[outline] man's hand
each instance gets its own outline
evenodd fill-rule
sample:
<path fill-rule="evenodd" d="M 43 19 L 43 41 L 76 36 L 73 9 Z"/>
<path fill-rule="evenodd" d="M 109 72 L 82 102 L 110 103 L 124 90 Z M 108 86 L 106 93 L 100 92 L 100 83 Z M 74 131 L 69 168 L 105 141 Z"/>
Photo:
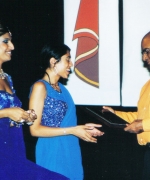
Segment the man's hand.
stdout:
<path fill-rule="evenodd" d="M 143 132 L 143 129 L 142 120 L 136 120 L 130 124 L 128 124 L 126 128 L 123 129 L 126 131 L 132 133 L 136 133 L 137 134 Z"/>

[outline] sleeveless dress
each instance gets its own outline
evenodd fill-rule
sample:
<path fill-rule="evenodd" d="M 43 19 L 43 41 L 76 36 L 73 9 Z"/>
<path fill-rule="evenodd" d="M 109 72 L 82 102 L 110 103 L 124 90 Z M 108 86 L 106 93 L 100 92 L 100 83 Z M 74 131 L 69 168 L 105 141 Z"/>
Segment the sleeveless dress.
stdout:
<path fill-rule="evenodd" d="M 26 156 L 22 130 L 22 126 L 20 124 L 17 128 L 15 124 L 13 125 L 15 126 L 10 126 L 11 119 L 7 118 L 0 118 L 0 179 L 3 180 L 56 180 L 65 180 L 69 179 L 65 177 L 64 176 L 59 174 L 45 169 L 26 159 Z M 7 78 L 8 81 L 13 92 L 13 94 L 7 93 L 6 91 L 0 90 L 0 109 L 2 109 L 12 107 L 21 107 L 21 103 L 17 96 L 16 97 L 15 91 L 13 88 L 13 84 L 11 78 L 8 74 L 6 74 Z"/>
<path fill-rule="evenodd" d="M 79 143 L 79 141 L 77 137 L 72 135 L 63 135 L 65 136 L 49 137 L 39 137 L 36 146 L 36 163 L 41 166 L 48 169 L 59 173 L 64 175 L 72 180 L 82 180 L 83 178 L 83 171 L 81 155 Z M 60 93 L 52 88 L 49 83 L 43 80 L 38 80 L 42 82 L 43 82 L 46 88 L 47 94 L 46 98 L 45 98 L 43 110 L 41 123 L 43 126 L 58 127 L 67 127 L 76 126 L 77 124 L 76 111 L 74 103 L 70 94 L 66 88 L 60 83 L 59 84 L 61 91 L 61 93 Z"/>

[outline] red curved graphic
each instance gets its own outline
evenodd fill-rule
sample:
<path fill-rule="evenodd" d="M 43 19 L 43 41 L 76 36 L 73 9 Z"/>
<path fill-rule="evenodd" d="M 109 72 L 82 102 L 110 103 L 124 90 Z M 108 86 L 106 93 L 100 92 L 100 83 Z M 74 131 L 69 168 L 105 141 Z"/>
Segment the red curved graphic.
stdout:
<path fill-rule="evenodd" d="M 98 0 L 81 0 L 78 12 L 75 29 L 74 32 L 73 40 L 78 38 L 77 50 L 76 51 L 75 72 L 78 77 L 87 83 L 96 87 L 99 87 L 99 63 L 98 58 L 99 38 L 99 29 L 98 8 Z"/>

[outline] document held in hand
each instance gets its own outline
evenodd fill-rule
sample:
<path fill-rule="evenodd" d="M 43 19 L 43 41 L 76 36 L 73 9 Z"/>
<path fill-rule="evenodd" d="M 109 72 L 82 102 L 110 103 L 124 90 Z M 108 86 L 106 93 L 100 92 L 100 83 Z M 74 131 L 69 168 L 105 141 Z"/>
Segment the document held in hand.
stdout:
<path fill-rule="evenodd" d="M 85 107 L 84 110 L 90 115 L 94 117 L 96 118 L 94 119 L 96 119 L 102 123 L 110 127 L 115 128 L 125 128 L 128 123 L 118 116 L 113 113 L 109 111 L 104 109 L 100 109 L 100 107 Z"/>

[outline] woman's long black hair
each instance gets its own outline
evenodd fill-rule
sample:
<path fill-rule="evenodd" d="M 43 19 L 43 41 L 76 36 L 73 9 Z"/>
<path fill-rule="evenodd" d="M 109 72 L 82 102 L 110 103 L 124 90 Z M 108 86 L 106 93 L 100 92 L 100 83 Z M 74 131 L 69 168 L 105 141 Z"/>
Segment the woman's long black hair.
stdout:
<path fill-rule="evenodd" d="M 66 54 L 68 50 L 69 52 L 70 50 L 70 49 L 67 45 L 63 44 L 51 45 L 52 44 L 47 44 L 42 48 L 40 56 L 40 75 L 41 79 L 43 77 L 45 73 L 47 68 L 49 67 L 50 69 L 50 62 L 49 62 L 51 58 L 55 58 L 57 60 L 56 63 L 60 61 L 62 56 Z"/>
<path fill-rule="evenodd" d="M 1 21 L 0 24 L 0 36 L 1 36 L 6 33 L 10 33 L 10 32 L 7 26 L 5 26 L 5 23 L 4 25 Z"/>

